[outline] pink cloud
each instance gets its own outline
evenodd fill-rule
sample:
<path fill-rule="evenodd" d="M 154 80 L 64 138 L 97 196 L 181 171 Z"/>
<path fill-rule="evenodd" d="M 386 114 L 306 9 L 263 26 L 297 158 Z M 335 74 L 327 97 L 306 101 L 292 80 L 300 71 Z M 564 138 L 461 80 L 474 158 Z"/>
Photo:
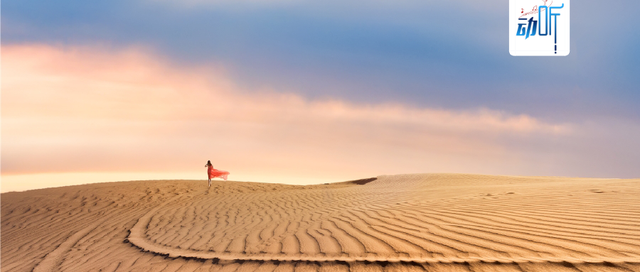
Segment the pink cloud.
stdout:
<path fill-rule="evenodd" d="M 565 124 L 547 123 L 526 115 L 515 115 L 488 109 L 461 111 L 412 107 L 398 103 L 360 104 L 339 100 L 310 100 L 294 93 L 268 89 L 246 90 L 238 88 L 221 67 L 179 67 L 141 48 L 113 51 L 92 47 L 59 47 L 40 45 L 2 46 L 2 68 L 3 175 L 78 172 L 204 172 L 201 165 L 208 159 L 232 172 L 232 179 L 263 177 L 274 180 L 349 179 L 389 173 L 426 172 L 491 172 L 504 173 L 503 168 L 521 169 L 516 153 L 506 143 L 527 141 L 532 137 L 555 137 L 572 134 L 572 128 Z"/>

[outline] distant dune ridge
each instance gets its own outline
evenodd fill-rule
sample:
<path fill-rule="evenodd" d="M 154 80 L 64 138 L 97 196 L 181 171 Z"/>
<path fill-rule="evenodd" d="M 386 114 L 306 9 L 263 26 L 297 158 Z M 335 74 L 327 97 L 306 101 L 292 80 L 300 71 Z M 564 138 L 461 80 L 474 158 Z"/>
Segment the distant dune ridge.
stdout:
<path fill-rule="evenodd" d="M 384 176 L 348 182 L 306 186 L 226 181 L 214 181 L 209 189 L 206 181 L 143 181 L 91 184 L 2 194 L 2 271 L 640 271 L 640 179 L 603 179 L 497 176 L 460 174 L 411 174 Z"/>

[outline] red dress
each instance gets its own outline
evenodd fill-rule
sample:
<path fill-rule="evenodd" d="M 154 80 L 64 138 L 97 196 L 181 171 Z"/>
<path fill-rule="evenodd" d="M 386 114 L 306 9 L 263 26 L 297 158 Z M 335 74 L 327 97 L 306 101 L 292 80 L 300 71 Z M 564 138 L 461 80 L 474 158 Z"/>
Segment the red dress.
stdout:
<path fill-rule="evenodd" d="M 225 180 L 227 180 L 227 176 L 229 175 L 229 172 L 220 170 L 214 169 L 212 165 L 209 165 L 208 168 L 208 175 L 209 179 L 213 179 L 214 178 L 219 177 Z"/>
<path fill-rule="evenodd" d="M 214 172 L 215 170 L 212 165 L 208 165 L 208 175 L 209 179 L 213 179 L 215 176 L 215 172 Z"/>

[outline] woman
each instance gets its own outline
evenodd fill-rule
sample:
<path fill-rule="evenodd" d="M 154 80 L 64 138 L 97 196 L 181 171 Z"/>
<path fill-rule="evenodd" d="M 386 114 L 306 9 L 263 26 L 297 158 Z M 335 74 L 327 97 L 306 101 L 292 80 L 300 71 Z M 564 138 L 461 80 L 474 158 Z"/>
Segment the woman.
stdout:
<path fill-rule="evenodd" d="M 207 164 L 204 166 L 209 168 L 207 169 L 208 173 L 208 185 L 210 188 L 211 184 L 211 179 L 215 178 L 214 177 L 214 169 L 209 159 L 207 163 Z"/>

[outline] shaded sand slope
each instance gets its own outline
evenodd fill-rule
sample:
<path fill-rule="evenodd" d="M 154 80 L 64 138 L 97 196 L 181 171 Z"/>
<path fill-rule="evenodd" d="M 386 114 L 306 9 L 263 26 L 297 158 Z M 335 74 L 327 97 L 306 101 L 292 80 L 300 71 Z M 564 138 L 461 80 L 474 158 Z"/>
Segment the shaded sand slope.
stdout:
<path fill-rule="evenodd" d="M 2 194 L 2 271 L 340 271 L 640 271 L 640 180 L 494 176 L 451 174 L 415 174 L 386 176 L 365 180 L 324 185 L 305 186 L 236 182 L 214 182 L 210 189 L 204 181 L 145 181 L 97 184 Z"/>

